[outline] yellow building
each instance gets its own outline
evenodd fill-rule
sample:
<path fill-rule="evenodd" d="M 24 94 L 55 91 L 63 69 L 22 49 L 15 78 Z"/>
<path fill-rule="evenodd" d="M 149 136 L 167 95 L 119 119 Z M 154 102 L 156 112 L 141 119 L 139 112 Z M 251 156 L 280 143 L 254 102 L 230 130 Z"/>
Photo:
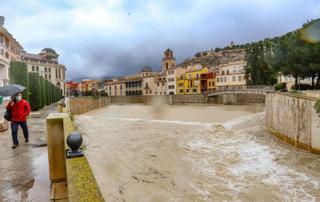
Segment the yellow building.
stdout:
<path fill-rule="evenodd" d="M 204 67 L 206 68 L 189 68 L 189 70 L 185 73 L 179 77 L 177 77 L 176 85 L 177 87 L 177 94 L 201 94 L 203 89 L 202 90 L 201 83 L 201 75 L 206 74 L 207 74 L 208 70 L 208 68 Z"/>

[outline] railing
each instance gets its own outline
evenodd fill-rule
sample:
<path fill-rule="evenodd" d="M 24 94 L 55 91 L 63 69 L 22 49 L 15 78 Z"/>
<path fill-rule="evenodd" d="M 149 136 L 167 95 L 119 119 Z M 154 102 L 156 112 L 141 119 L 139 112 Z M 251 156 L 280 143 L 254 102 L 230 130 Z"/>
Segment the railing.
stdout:
<path fill-rule="evenodd" d="M 232 92 L 238 93 L 255 92 L 262 92 L 260 93 L 270 92 L 274 91 L 274 90 L 273 86 L 269 85 L 258 85 L 254 86 L 244 86 L 240 88 L 229 88 L 220 90 L 216 90 L 212 92 L 206 94 L 209 96 L 221 94 L 228 93 L 234 93 Z"/>

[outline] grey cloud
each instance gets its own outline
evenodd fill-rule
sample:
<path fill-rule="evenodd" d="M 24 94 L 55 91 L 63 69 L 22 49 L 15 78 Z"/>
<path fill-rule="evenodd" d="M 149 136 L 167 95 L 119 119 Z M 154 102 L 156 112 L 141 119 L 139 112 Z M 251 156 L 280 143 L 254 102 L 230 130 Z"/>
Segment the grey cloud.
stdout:
<path fill-rule="evenodd" d="M 192 57 L 197 51 L 226 46 L 231 40 L 237 43 L 245 43 L 283 34 L 299 27 L 306 21 L 320 16 L 320 5 L 318 1 L 288 0 L 251 1 L 245 0 L 207 1 L 203 0 L 197 1 L 161 1 L 159 18 L 151 18 L 146 6 L 149 1 L 124 1 L 120 12 L 130 13 L 126 18 L 129 22 L 122 22 L 119 30 L 106 29 L 102 27 L 95 27 L 91 29 L 85 24 L 76 26 L 72 24 L 72 17 L 65 14 L 69 9 L 73 9 L 75 5 L 81 8 L 81 4 L 57 5 L 50 9 L 47 4 L 41 1 L 37 3 L 37 8 L 48 8 L 49 19 L 45 19 L 45 14 L 38 13 L 33 8 L 33 13 L 25 12 L 32 4 L 21 5 L 19 0 L 4 0 L 5 6 L 0 8 L 0 14 L 5 15 L 8 20 L 6 26 L 22 43 L 27 51 L 39 52 L 43 48 L 48 46 L 57 49 L 61 55 L 60 61 L 66 65 L 68 69 L 67 75 L 69 79 L 80 77 L 110 75 L 114 76 L 127 75 L 137 72 L 147 63 L 155 70 L 159 69 L 163 52 L 168 47 L 173 48 L 178 63 L 187 57 Z M 30 35 L 23 26 L 23 19 L 28 25 L 36 23 Z M 132 26 L 132 31 L 120 31 L 127 26 Z M 85 6 L 91 5 L 86 0 Z M 44 19 L 36 18 L 37 14 Z M 56 19 L 51 16 L 58 15 Z M 101 2 L 96 0 L 94 2 Z"/>

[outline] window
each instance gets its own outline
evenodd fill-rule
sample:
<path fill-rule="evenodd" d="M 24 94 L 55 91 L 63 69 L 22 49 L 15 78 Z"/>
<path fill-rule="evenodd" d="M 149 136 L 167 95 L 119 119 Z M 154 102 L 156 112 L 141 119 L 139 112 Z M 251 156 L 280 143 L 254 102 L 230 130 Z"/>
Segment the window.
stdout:
<path fill-rule="evenodd" d="M 224 77 L 224 82 L 227 82 L 227 77 Z"/>
<path fill-rule="evenodd" d="M 238 76 L 238 81 L 242 81 L 242 76 Z"/>
<path fill-rule="evenodd" d="M 183 90 L 181 88 L 179 92 L 182 93 L 183 93 Z"/>
<path fill-rule="evenodd" d="M 157 83 L 158 88 L 159 87 L 159 83 Z"/>
<path fill-rule="evenodd" d="M 32 71 L 35 71 L 35 67 L 33 65 L 32 67 Z"/>
<path fill-rule="evenodd" d="M 219 82 L 219 77 L 217 77 L 217 82 Z"/>
<path fill-rule="evenodd" d="M 168 82 L 174 82 L 174 78 L 168 78 Z"/>
<path fill-rule="evenodd" d="M 197 92 L 197 89 L 193 89 L 193 92 Z"/>
<path fill-rule="evenodd" d="M 56 80 L 58 77 L 58 71 L 59 70 L 55 69 Z"/>
<path fill-rule="evenodd" d="M 232 80 L 233 82 L 236 81 L 236 77 L 234 76 L 232 76 Z"/>
<path fill-rule="evenodd" d="M 51 75 L 49 75 L 49 79 L 51 80 Z"/>
<path fill-rule="evenodd" d="M 49 66 L 48 71 L 49 69 L 49 73 L 51 73 L 51 68 Z"/>
<path fill-rule="evenodd" d="M 115 84 L 114 89 L 117 90 L 117 86 Z"/>
<path fill-rule="evenodd" d="M 150 88 L 148 86 L 148 82 L 146 82 L 146 88 Z"/>
<path fill-rule="evenodd" d="M 162 86 L 165 86 L 165 83 L 163 81 Z"/>
<path fill-rule="evenodd" d="M 45 73 L 45 79 L 47 79 L 47 75 Z"/>
<path fill-rule="evenodd" d="M 47 67 L 45 67 L 45 72 L 47 72 Z"/>
<path fill-rule="evenodd" d="M 36 66 L 36 71 L 39 72 L 39 66 Z"/>

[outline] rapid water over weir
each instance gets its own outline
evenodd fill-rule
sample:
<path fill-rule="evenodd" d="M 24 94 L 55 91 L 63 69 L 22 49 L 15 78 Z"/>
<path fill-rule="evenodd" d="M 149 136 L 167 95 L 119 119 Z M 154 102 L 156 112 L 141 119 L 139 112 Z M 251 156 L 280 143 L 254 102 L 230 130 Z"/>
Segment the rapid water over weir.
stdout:
<path fill-rule="evenodd" d="M 265 128 L 263 106 L 259 105 L 241 106 L 206 106 L 185 105 L 173 106 L 165 105 L 161 106 L 141 105 L 112 105 L 103 109 L 87 113 L 77 117 L 78 128 L 83 135 L 87 148 L 86 153 L 104 197 L 108 201 L 320 201 L 320 157 L 295 148 L 280 141 L 269 133 Z"/>

